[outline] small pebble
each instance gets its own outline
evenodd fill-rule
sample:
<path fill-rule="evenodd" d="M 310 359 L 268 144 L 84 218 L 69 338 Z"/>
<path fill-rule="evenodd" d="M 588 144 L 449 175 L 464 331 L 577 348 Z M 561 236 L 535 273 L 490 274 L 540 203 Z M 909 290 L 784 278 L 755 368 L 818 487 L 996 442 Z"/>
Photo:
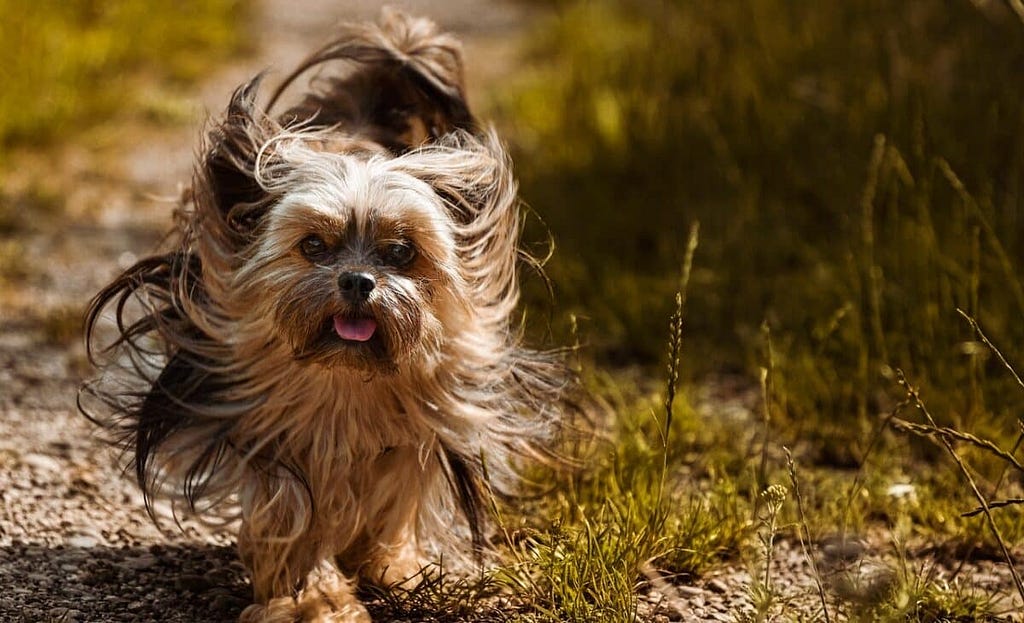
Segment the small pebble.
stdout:
<path fill-rule="evenodd" d="M 680 586 L 675 587 L 682 596 L 690 597 L 699 596 L 703 595 L 705 592 L 704 588 L 693 586 Z"/>
<path fill-rule="evenodd" d="M 92 536 L 80 534 L 68 537 L 65 542 L 68 546 L 85 549 L 95 548 L 99 543 L 98 539 Z"/>
<path fill-rule="evenodd" d="M 722 594 L 726 593 L 728 591 L 728 587 L 725 583 L 720 580 L 716 578 L 711 580 L 707 583 L 707 589 L 715 593 Z"/>
<path fill-rule="evenodd" d="M 61 462 L 49 456 L 36 453 L 30 453 L 21 457 L 21 462 L 37 472 L 47 474 L 53 474 L 61 472 L 64 468 Z"/>
<path fill-rule="evenodd" d="M 152 567 L 157 561 L 156 557 L 150 554 L 146 554 L 125 559 L 121 564 L 123 566 L 135 570 L 143 570 Z"/>

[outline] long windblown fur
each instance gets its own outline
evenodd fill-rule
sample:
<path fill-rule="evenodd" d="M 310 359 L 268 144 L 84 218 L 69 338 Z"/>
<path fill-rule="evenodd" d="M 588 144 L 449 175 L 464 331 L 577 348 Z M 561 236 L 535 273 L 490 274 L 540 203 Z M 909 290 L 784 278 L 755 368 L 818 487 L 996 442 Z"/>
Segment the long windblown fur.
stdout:
<path fill-rule="evenodd" d="M 267 109 L 304 71 L 316 67 L 335 69 L 276 119 L 258 105 L 259 77 L 237 89 L 222 121 L 208 132 L 190 192 L 183 198 L 170 251 L 138 261 L 96 296 L 87 313 L 91 352 L 106 370 L 82 391 L 85 414 L 118 434 L 147 499 L 166 496 L 202 516 L 229 519 L 241 508 L 240 552 L 252 575 L 257 605 L 247 611 L 249 620 L 273 620 L 278 607 L 310 619 L 343 609 L 348 581 L 356 576 L 390 584 L 417 573 L 427 552 L 465 552 L 454 524 L 460 516 L 474 550 L 482 548 L 487 491 L 514 493 L 522 459 L 545 458 L 573 380 L 556 355 L 524 348 L 513 318 L 518 296 L 518 201 L 509 159 L 492 131 L 479 129 L 464 100 L 459 44 L 424 20 L 389 12 L 378 25 L 354 27 L 305 61 L 274 94 Z M 337 323 L 349 307 L 338 300 L 336 275 L 297 252 L 310 230 L 323 239 L 413 239 L 418 255 L 404 269 L 374 267 L 379 284 L 359 313 L 372 313 L 379 327 L 372 347 L 349 348 L 321 329 L 324 312 Z M 118 331 L 114 343 L 97 347 L 103 319 L 113 316 Z"/>

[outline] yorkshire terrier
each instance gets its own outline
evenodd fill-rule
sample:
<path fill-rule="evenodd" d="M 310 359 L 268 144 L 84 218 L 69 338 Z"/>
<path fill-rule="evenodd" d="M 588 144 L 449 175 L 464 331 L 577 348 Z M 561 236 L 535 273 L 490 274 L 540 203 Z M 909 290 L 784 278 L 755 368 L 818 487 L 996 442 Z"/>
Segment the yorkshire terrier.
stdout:
<path fill-rule="evenodd" d="M 360 580 L 388 587 L 414 582 L 432 560 L 472 559 L 484 549 L 489 495 L 515 493 L 525 459 L 546 458 L 575 381 L 557 353 L 527 349 L 515 318 L 518 266 L 530 258 L 518 249 L 520 208 L 509 157 L 492 130 L 481 128 L 466 104 L 460 43 L 427 20 L 387 11 L 376 24 L 351 26 L 303 62 L 263 104 L 258 106 L 259 76 L 236 90 L 222 120 L 207 132 L 190 189 L 182 196 L 167 252 L 140 260 L 99 293 L 86 314 L 90 351 L 103 371 L 81 394 L 85 414 L 117 434 L 148 502 L 166 496 L 178 510 L 206 519 L 238 519 L 240 556 L 251 577 L 255 602 L 242 612 L 240 621 L 368 621 L 369 615 L 354 593 Z M 282 114 L 270 112 L 288 87 L 302 91 Z M 114 343 L 101 343 L 103 318 L 113 318 L 118 329 Z M 319 70 L 306 87 L 296 81 L 310 69 Z"/>

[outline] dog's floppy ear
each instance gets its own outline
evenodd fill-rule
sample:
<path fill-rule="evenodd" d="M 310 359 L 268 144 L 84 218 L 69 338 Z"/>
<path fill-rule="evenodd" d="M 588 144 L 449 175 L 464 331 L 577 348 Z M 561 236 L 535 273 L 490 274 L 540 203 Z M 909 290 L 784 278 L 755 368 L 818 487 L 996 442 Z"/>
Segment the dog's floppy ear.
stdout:
<path fill-rule="evenodd" d="M 436 143 L 429 144 L 394 159 L 390 166 L 427 182 L 444 202 L 453 221 L 461 269 L 479 307 L 486 305 L 493 310 L 495 317 L 506 318 L 513 310 L 518 296 L 515 276 L 517 259 L 529 259 L 518 252 L 519 212 L 518 187 L 513 176 L 511 160 L 492 129 L 477 135 L 461 132 L 449 134 Z"/>
<path fill-rule="evenodd" d="M 379 23 L 382 36 L 391 43 L 393 56 L 401 63 L 401 71 L 440 106 L 451 129 L 473 130 L 475 122 L 468 108 L 464 84 L 464 72 L 460 42 L 447 33 L 439 33 L 435 24 L 428 19 L 414 17 L 386 6 L 382 11 Z"/>
<path fill-rule="evenodd" d="M 312 83 L 313 88 L 280 117 L 286 123 L 297 121 L 320 127 L 342 125 L 349 132 L 375 141 L 397 154 L 456 130 L 475 131 L 476 122 L 469 109 L 464 88 L 461 42 L 449 34 L 440 32 L 433 21 L 385 8 L 376 24 L 347 25 L 337 38 L 308 57 L 280 85 L 269 99 L 267 110 L 271 109 L 285 90 L 307 71 L 334 61 L 341 61 L 341 70 L 319 73 Z"/>
<path fill-rule="evenodd" d="M 256 102 L 262 77 L 262 73 L 235 90 L 222 121 L 209 131 L 196 183 L 196 200 L 208 226 L 218 227 L 234 246 L 245 242 L 255 230 L 273 198 L 262 183 L 268 171 L 274 170 L 278 160 L 270 147 L 270 139 L 282 129 L 258 109 Z"/>
<path fill-rule="evenodd" d="M 460 131 L 449 134 L 437 142 L 425 145 L 395 159 L 393 166 L 428 183 L 445 202 L 453 219 L 462 226 L 487 223 L 496 219 L 515 218 L 518 187 L 513 175 L 511 159 L 492 129 L 476 135 Z"/>

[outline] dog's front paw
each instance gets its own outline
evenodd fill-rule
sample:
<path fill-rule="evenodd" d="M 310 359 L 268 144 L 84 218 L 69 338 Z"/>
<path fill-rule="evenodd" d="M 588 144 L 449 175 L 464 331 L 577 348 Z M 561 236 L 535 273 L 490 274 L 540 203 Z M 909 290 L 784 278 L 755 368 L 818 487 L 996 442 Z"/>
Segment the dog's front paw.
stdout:
<path fill-rule="evenodd" d="M 296 600 L 301 620 L 313 623 L 371 623 L 371 619 L 366 609 L 356 598 L 353 584 L 338 571 L 328 564 L 323 564 L 308 576 L 306 586 L 299 594 Z"/>
<path fill-rule="evenodd" d="M 284 597 L 273 599 L 267 604 L 254 604 L 247 607 L 238 618 L 240 623 L 371 623 L 371 619 L 365 608 L 350 592 L 340 593 L 326 591 L 319 587 L 309 587 L 301 592 L 298 598 Z"/>
<path fill-rule="evenodd" d="M 239 618 L 239 623 L 294 623 L 299 620 L 300 613 L 294 597 L 281 597 L 270 600 L 267 604 L 253 604 L 244 609 Z"/>

